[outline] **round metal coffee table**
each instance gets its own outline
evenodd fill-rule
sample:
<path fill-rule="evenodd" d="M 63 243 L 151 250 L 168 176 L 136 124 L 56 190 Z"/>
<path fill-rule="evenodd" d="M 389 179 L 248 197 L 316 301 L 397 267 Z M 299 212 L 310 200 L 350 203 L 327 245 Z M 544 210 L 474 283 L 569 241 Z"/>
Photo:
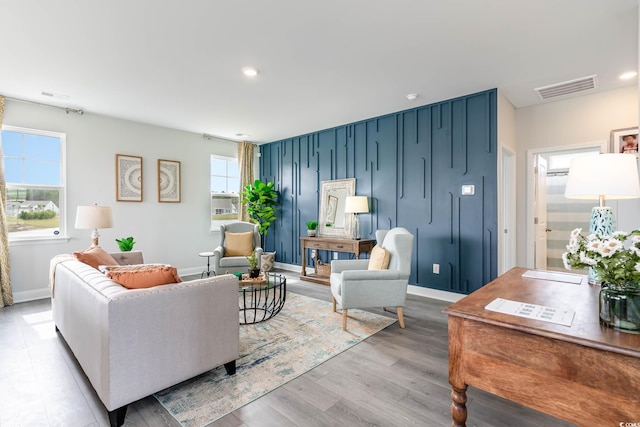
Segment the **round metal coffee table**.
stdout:
<path fill-rule="evenodd" d="M 239 279 L 239 320 L 240 324 L 253 324 L 262 322 L 270 319 L 280 312 L 285 303 L 286 297 L 286 277 L 282 275 L 274 273 L 262 273 L 257 279 L 249 279 L 247 275 L 243 275 L 243 279 Z"/>

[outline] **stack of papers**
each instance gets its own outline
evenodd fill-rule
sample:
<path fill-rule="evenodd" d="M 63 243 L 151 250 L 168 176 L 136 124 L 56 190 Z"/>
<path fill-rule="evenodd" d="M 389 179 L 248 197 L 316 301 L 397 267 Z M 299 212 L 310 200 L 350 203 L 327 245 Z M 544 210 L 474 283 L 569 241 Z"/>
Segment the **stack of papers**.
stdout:
<path fill-rule="evenodd" d="M 571 326 L 575 314 L 574 310 L 566 308 L 556 308 L 508 300 L 500 298 L 496 298 L 484 308 L 487 310 L 542 321 L 559 324 L 566 326 Z"/>

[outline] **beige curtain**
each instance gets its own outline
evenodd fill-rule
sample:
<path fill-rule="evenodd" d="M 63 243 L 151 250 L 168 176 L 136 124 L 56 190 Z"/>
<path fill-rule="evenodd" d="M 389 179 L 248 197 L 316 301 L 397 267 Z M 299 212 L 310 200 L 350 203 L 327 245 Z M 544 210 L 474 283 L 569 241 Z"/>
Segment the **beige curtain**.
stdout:
<path fill-rule="evenodd" d="M 240 180 L 240 191 L 243 191 L 244 187 L 254 182 L 254 154 L 255 144 L 243 141 L 238 143 L 238 160 Z M 249 217 L 244 204 L 239 203 L 238 212 L 238 219 L 241 221 L 249 221 Z"/>
<path fill-rule="evenodd" d="M 9 248 L 8 233 L 6 215 L 6 186 L 4 174 L 4 166 L 2 148 L 0 143 L 0 293 L 2 298 L 0 298 L 0 308 L 9 305 L 13 305 L 13 298 L 10 281 L 9 260 Z M 4 113 L 5 97 L 0 95 L 0 129 L 2 126 Z"/>

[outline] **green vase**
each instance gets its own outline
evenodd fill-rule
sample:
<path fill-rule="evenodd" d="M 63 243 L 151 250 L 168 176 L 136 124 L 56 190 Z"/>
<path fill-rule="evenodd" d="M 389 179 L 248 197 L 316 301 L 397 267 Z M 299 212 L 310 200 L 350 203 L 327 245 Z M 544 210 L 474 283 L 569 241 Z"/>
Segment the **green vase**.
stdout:
<path fill-rule="evenodd" d="M 601 324 L 623 332 L 640 334 L 640 290 L 636 287 L 630 290 L 625 290 L 613 285 L 603 284 L 600 292 L 599 303 L 600 320 Z"/>

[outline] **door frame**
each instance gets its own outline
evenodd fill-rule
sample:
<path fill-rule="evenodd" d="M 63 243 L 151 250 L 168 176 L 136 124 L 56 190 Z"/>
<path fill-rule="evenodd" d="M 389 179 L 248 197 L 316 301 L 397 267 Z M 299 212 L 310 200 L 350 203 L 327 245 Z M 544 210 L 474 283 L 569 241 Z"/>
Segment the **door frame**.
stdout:
<path fill-rule="evenodd" d="M 558 146 L 554 146 L 542 148 L 528 149 L 526 153 L 527 159 L 526 173 L 527 185 L 526 214 L 526 222 L 525 226 L 526 234 L 526 268 L 534 268 L 534 248 L 535 228 L 534 220 L 535 176 L 534 172 L 535 164 L 534 160 L 536 155 L 593 148 L 600 150 L 600 153 L 608 153 L 608 141 L 604 140 L 600 140 L 592 142 L 570 145 Z"/>
<path fill-rule="evenodd" d="M 499 231 L 500 238 L 498 242 L 499 263 L 498 268 L 498 275 L 502 274 L 517 265 L 516 252 L 516 196 L 517 192 L 516 185 L 516 153 L 509 148 L 502 146 L 500 154 L 500 189 L 498 193 L 500 202 Z"/>

